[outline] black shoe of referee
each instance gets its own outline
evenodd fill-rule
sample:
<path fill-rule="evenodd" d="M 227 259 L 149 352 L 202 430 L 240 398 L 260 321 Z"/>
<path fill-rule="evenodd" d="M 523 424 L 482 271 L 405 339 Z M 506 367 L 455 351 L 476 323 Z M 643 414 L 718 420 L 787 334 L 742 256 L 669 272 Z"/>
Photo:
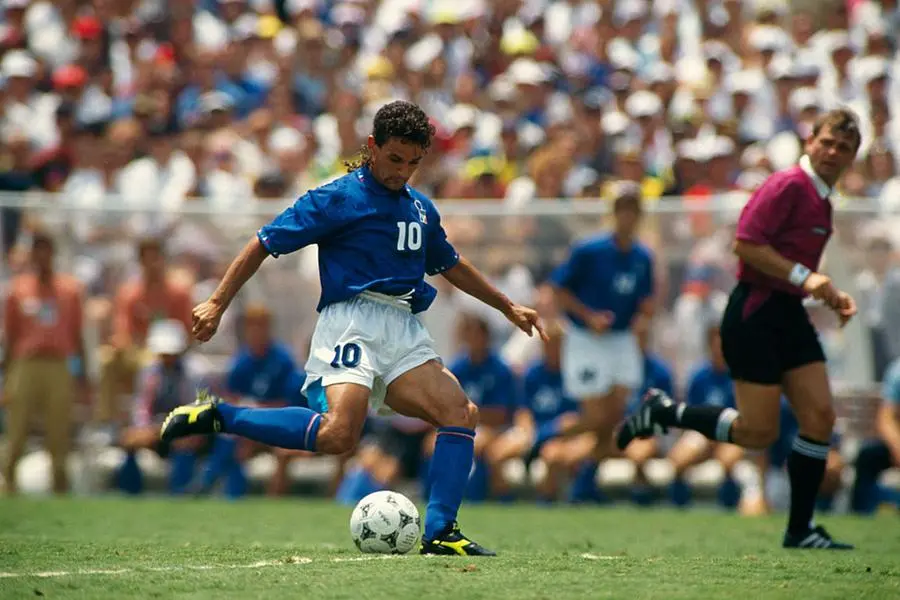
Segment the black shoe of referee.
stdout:
<path fill-rule="evenodd" d="M 655 435 L 668 433 L 667 427 L 663 425 L 660 419 L 663 413 L 672 411 L 675 403 L 665 392 L 655 388 L 650 388 L 645 395 L 643 402 L 638 410 L 623 423 L 616 438 L 618 448 L 623 451 L 635 438 L 646 439 Z"/>
<path fill-rule="evenodd" d="M 783 542 L 783 547 L 790 549 L 813 549 L 836 550 L 850 550 L 855 549 L 853 545 L 835 541 L 821 525 L 799 534 L 793 534 L 786 531 Z"/>

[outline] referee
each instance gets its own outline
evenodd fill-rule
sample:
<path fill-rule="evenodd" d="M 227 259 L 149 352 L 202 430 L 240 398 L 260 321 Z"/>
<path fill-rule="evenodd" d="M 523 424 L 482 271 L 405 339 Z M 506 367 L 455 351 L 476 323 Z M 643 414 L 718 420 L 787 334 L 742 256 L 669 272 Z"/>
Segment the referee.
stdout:
<path fill-rule="evenodd" d="M 748 448 L 765 449 L 778 439 L 780 397 L 785 393 L 800 425 L 788 462 L 791 491 L 790 517 L 782 545 L 787 548 L 820 549 L 853 549 L 851 545 L 834 541 L 824 528 L 812 522 L 817 493 L 824 474 L 835 417 L 824 353 L 801 301 L 807 294 L 834 309 L 843 325 L 857 313 L 853 299 L 816 270 L 832 230 L 832 208 L 828 197 L 843 171 L 853 163 L 861 141 L 857 118 L 850 110 L 836 109 L 819 117 L 798 165 L 772 175 L 752 196 L 740 215 L 733 249 L 740 260 L 737 285 L 732 292 L 721 325 L 723 353 L 735 384 L 736 409 L 678 404 L 659 390 L 650 390 L 640 410 L 623 424 L 616 441 L 623 450 L 635 437 L 649 437 L 672 426 L 698 431 L 712 440 L 737 444 Z"/>

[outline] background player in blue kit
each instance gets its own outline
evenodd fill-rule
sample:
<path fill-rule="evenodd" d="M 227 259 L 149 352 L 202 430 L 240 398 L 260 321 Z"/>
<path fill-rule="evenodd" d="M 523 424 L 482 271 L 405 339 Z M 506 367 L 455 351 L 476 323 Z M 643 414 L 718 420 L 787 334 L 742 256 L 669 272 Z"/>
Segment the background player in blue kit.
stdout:
<path fill-rule="evenodd" d="M 499 473 L 489 471 L 483 457 L 497 438 L 512 422 L 513 415 L 519 404 L 520 389 L 518 381 L 511 369 L 491 347 L 491 335 L 489 323 L 478 315 L 463 313 L 458 320 L 458 335 L 464 351 L 450 363 L 449 369 L 459 382 L 466 394 L 479 407 L 479 421 L 474 452 L 475 467 L 467 489 L 467 499 L 479 501 L 486 499 L 489 492 L 489 478 L 497 477 Z M 430 454 L 433 440 L 429 440 L 427 448 Z"/>
<path fill-rule="evenodd" d="M 725 478 L 719 489 L 718 498 L 721 505 L 734 509 L 740 499 L 740 489 L 733 477 L 733 470 L 744 457 L 744 450 L 738 445 L 712 441 L 695 431 L 686 431 L 667 455 L 675 471 L 674 480 L 670 487 L 670 500 L 677 506 L 687 506 L 691 499 L 691 490 L 684 477 L 688 469 L 712 457 L 720 463 L 725 473 Z M 698 366 L 689 377 L 685 398 L 686 406 L 708 406 L 724 408 L 735 408 L 734 386 L 722 352 L 718 318 L 707 327 L 707 351 L 708 359 Z"/>
<path fill-rule="evenodd" d="M 301 392 L 305 378 L 302 371 L 297 367 L 289 349 L 272 337 L 272 314 L 266 307 L 261 305 L 250 305 L 243 312 L 242 344 L 231 361 L 224 381 L 225 395 L 234 398 L 246 406 L 277 406 L 306 405 Z M 242 465 L 243 460 L 261 449 L 259 445 L 249 441 L 242 447 L 238 447 L 238 439 L 231 436 L 219 436 L 214 443 L 213 448 L 203 479 L 203 490 L 210 490 L 218 478 L 224 475 L 227 481 L 236 483 L 226 486 L 226 492 L 230 495 L 240 495 L 242 487 L 246 486 Z M 275 448 L 276 468 L 269 483 L 268 492 L 272 495 L 279 495 L 287 492 L 287 469 L 292 459 L 299 454 L 297 451 Z"/>
<path fill-rule="evenodd" d="M 564 392 L 561 371 L 561 350 L 563 331 L 560 325 L 554 321 L 546 324 L 548 339 L 543 345 L 543 356 L 529 367 L 524 374 L 522 404 L 513 416 L 513 426 L 504 432 L 489 449 L 486 456 L 491 473 L 497 473 L 492 479 L 492 495 L 502 499 L 510 493 L 508 482 L 502 477 L 504 464 L 511 459 L 525 457 L 532 446 L 538 429 L 556 419 L 578 420 L 578 404 Z M 548 473 L 537 485 L 538 496 L 546 500 L 556 499 L 559 489 L 559 471 L 564 468 L 563 459 L 575 455 L 573 444 L 585 444 L 577 437 L 567 440 L 549 440 L 541 449 L 540 456 L 548 468 Z M 594 440 L 588 439 L 591 449 Z"/>
<path fill-rule="evenodd" d="M 456 522 L 471 467 L 478 410 L 439 359 L 430 336 L 416 314 L 427 309 L 437 294 L 423 276 L 441 274 L 454 286 L 498 310 L 524 332 L 544 334 L 536 311 L 511 302 L 449 244 L 434 203 L 406 184 L 428 151 L 435 130 L 425 113 L 415 104 L 396 100 L 377 110 L 360 166 L 328 185 L 307 192 L 273 221 L 258 232 L 235 259 L 211 298 L 193 310 L 193 336 L 204 342 L 215 334 L 225 309 L 265 259 L 317 243 L 321 285 L 320 314 L 312 340 L 304 392 L 312 408 L 242 408 L 205 396 L 172 412 L 160 431 L 164 441 L 197 433 L 223 432 L 237 434 L 269 445 L 341 455 L 356 447 L 371 404 L 375 411 L 387 407 L 406 416 L 422 418 L 438 428 L 421 553 L 460 555 L 494 555 L 462 534 Z"/>
<path fill-rule="evenodd" d="M 674 379 L 672 370 L 662 357 L 651 351 L 649 340 L 649 329 L 638 333 L 638 340 L 643 358 L 643 380 L 641 386 L 632 394 L 627 409 L 629 413 L 634 411 L 639 407 L 641 398 L 652 388 L 663 390 L 668 394 L 674 396 L 675 392 Z M 635 465 L 635 480 L 631 490 L 631 500 L 637 504 L 644 505 L 652 503 L 656 498 L 655 490 L 649 485 L 644 468 L 649 460 L 658 456 L 660 452 L 660 446 L 659 441 L 655 439 L 637 440 L 626 448 L 623 455 Z M 595 479 L 593 475 L 589 481 L 592 485 Z"/>
<path fill-rule="evenodd" d="M 569 436 L 589 431 L 597 436 L 597 458 L 612 454 L 612 432 L 624 415 L 629 398 L 643 381 L 643 360 L 636 333 L 649 328 L 653 313 L 654 269 L 650 250 L 638 241 L 636 236 L 642 213 L 640 190 L 637 185 L 627 182 L 615 186 L 613 232 L 592 237 L 575 245 L 566 261 L 555 270 L 551 277 L 557 303 L 571 322 L 564 339 L 562 353 L 562 376 L 566 393 L 580 401 L 580 418 L 574 423 L 553 422 L 539 433 L 537 445 L 557 436 Z"/>

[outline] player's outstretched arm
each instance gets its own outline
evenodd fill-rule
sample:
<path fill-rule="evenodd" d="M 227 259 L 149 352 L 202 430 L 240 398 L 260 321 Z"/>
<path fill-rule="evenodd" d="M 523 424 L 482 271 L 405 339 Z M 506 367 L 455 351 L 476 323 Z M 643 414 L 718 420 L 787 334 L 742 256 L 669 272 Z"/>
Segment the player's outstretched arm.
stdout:
<path fill-rule="evenodd" d="M 208 300 L 195 307 L 192 312 L 192 334 L 199 341 L 208 341 L 215 334 L 222 316 L 238 292 L 249 279 L 254 275 L 262 263 L 269 254 L 255 235 L 231 263 L 220 283 Z"/>
<path fill-rule="evenodd" d="M 461 255 L 457 264 L 441 274 L 457 288 L 501 312 L 515 325 L 531 337 L 535 329 L 543 340 L 548 339 L 536 310 L 514 303 L 487 280 L 473 264 Z"/>

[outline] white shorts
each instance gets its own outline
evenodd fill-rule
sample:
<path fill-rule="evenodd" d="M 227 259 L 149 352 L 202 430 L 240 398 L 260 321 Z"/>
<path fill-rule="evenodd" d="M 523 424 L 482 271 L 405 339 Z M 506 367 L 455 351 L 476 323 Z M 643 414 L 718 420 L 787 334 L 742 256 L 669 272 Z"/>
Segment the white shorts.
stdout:
<path fill-rule="evenodd" d="M 562 352 L 562 372 L 564 388 L 569 395 L 576 399 L 603 396 L 609 393 L 616 384 L 631 390 L 638 389 L 643 379 L 643 360 L 636 338 L 630 331 L 622 332 L 610 332 L 600 335 L 579 327 L 571 326 L 567 330 L 563 341 Z"/>
<path fill-rule="evenodd" d="M 322 413 L 327 412 L 325 389 L 330 385 L 342 383 L 356 383 L 370 388 L 370 407 L 378 414 L 392 414 L 384 404 L 387 386 L 404 373 L 430 360 L 439 358 L 433 346 L 433 340 L 424 325 L 411 311 L 408 304 L 396 298 L 370 292 L 364 292 L 354 298 L 326 306 L 319 316 L 311 343 L 311 351 L 305 367 L 307 376 L 303 389 L 310 407 Z"/>

